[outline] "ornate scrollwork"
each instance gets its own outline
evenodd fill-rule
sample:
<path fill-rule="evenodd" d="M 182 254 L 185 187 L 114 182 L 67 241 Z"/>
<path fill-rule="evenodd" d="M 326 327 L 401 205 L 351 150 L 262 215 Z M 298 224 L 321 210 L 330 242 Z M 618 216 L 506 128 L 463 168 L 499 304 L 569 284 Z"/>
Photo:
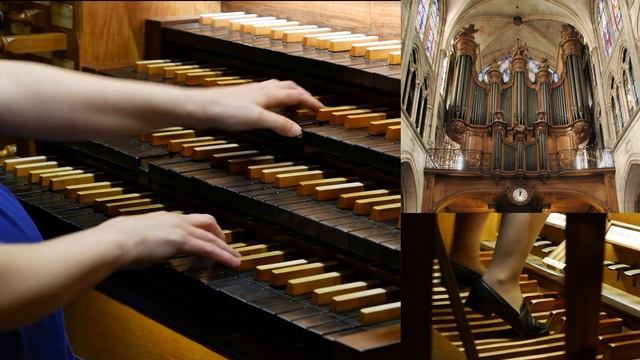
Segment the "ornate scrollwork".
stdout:
<path fill-rule="evenodd" d="M 592 127 L 590 123 L 586 121 L 576 121 L 573 126 L 571 130 L 575 139 L 576 143 L 581 144 L 586 142 L 589 138 L 591 134 Z"/>
<path fill-rule="evenodd" d="M 580 55 L 582 50 L 582 46 L 580 38 L 580 34 L 577 32 L 573 26 L 566 24 L 562 26 L 561 37 L 561 45 L 563 54 L 563 58 L 569 55 Z"/>
<path fill-rule="evenodd" d="M 466 127 L 464 122 L 460 120 L 449 120 L 447 127 L 447 134 L 452 140 L 461 145 L 465 144 L 464 143 L 466 131 Z"/>
<path fill-rule="evenodd" d="M 461 28 L 456 35 L 454 41 L 457 55 L 468 55 L 472 57 L 475 57 L 477 45 L 475 41 L 475 35 L 479 30 L 475 28 L 475 24 L 470 24 L 469 26 Z"/>

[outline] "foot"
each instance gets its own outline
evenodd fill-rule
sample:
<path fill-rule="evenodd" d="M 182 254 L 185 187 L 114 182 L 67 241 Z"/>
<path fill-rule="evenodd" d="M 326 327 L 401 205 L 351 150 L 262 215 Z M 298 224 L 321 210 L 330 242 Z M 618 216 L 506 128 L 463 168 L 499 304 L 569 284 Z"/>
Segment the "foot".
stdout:
<path fill-rule="evenodd" d="M 462 289 L 467 289 L 478 280 L 482 278 L 482 274 L 467 267 L 458 263 L 451 261 L 452 268 L 459 288 Z M 446 282 L 442 281 L 442 282 L 446 287 Z M 443 280 L 445 278 L 440 278 Z"/>
<path fill-rule="evenodd" d="M 523 302 L 523 298 L 518 281 L 502 281 L 491 276 L 492 274 L 487 273 L 483 278 L 484 282 L 489 286 L 518 312 Z"/>
<path fill-rule="evenodd" d="M 508 323 L 519 336 L 526 337 L 540 336 L 548 334 L 546 327 L 533 318 L 523 301 L 517 310 L 510 304 L 483 279 L 479 279 L 471 288 L 465 305 L 477 312 L 483 315 L 488 316 L 495 314 Z"/>

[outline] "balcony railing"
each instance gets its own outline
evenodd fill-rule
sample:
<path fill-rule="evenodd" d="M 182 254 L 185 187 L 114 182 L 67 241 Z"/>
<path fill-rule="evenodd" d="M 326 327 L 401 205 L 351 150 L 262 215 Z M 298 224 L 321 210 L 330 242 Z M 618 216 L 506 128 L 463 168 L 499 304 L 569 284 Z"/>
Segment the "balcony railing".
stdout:
<path fill-rule="evenodd" d="M 479 151 L 466 151 L 455 149 L 427 149 L 427 160 L 426 165 L 427 169 L 442 170 L 476 171 L 482 171 L 483 153 Z"/>
<path fill-rule="evenodd" d="M 566 150 L 561 151 L 557 153 L 557 158 L 558 172 L 570 170 L 601 169 L 605 169 L 614 168 L 613 156 L 611 150 L 605 149 Z"/>

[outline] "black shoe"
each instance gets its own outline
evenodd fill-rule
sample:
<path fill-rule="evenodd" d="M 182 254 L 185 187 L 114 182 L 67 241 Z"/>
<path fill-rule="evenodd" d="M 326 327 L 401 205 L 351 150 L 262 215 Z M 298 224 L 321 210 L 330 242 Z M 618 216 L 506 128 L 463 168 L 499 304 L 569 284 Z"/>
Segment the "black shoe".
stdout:
<path fill-rule="evenodd" d="M 459 264 L 455 262 L 451 261 L 452 269 L 458 285 L 459 289 L 464 289 L 468 288 L 474 284 L 478 280 L 483 276 L 479 273 L 465 266 Z M 446 282 L 444 278 L 441 273 L 441 284 L 446 287 Z"/>
<path fill-rule="evenodd" d="M 485 316 L 489 316 L 493 314 L 497 315 L 510 325 L 519 336 L 526 337 L 540 336 L 549 334 L 547 328 L 532 317 L 524 302 L 521 306 L 518 312 L 481 278 L 471 288 L 467 299 L 465 305 L 477 312 Z"/>

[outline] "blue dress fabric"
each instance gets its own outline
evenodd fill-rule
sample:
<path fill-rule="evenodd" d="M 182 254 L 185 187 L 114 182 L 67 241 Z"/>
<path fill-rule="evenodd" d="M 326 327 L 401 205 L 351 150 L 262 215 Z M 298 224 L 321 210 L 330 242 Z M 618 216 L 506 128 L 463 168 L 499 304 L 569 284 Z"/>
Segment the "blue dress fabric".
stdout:
<path fill-rule="evenodd" d="M 44 318 L 27 326 L 8 332 L 0 332 L 0 359 L 7 360 L 21 360 L 25 359 L 32 360 L 48 359 L 57 360 L 71 360 L 76 359 L 73 353 L 66 335 L 62 310 L 58 310 Z M 36 243 L 42 241 L 42 236 L 37 228 L 26 212 L 16 199 L 4 186 L 0 185 L 0 243 Z"/>

